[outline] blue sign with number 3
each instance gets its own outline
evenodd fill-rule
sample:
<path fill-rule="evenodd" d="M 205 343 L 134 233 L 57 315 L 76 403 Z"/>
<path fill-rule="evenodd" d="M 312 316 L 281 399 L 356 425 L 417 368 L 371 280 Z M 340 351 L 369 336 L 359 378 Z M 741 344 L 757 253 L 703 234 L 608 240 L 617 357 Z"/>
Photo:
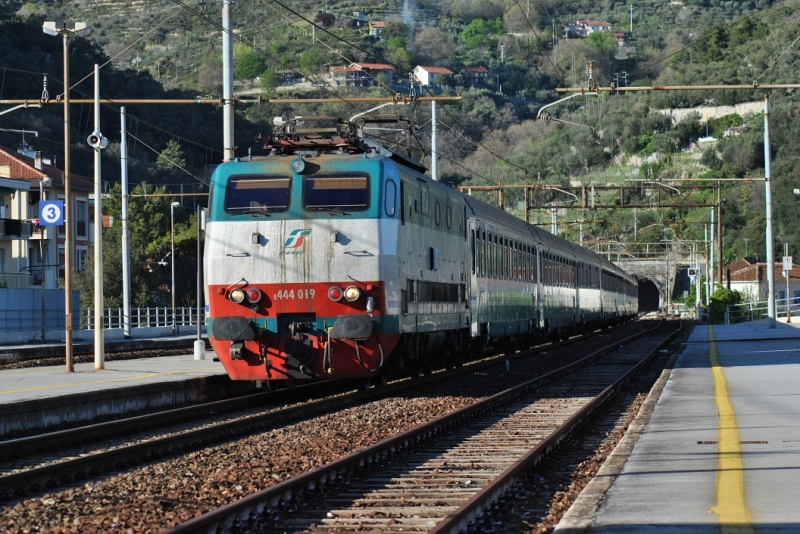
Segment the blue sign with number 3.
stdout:
<path fill-rule="evenodd" d="M 60 200 L 55 200 L 51 201 L 39 201 L 40 222 L 40 226 L 59 226 L 64 224 L 64 202 Z"/>

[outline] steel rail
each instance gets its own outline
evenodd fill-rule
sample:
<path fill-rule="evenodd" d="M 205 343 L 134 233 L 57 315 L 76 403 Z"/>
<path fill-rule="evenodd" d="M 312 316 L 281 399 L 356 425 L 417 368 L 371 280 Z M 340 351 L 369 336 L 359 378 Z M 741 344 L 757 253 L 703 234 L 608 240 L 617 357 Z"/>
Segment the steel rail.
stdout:
<path fill-rule="evenodd" d="M 262 405 L 267 400 L 280 402 L 280 398 L 268 393 L 255 393 L 234 398 L 216 401 L 149 414 L 92 424 L 79 427 L 7 440 L 0 442 L 0 460 L 6 461 L 21 458 L 34 452 L 41 452 L 69 446 L 73 444 L 91 442 L 117 435 L 126 434 L 188 420 L 206 415 L 210 412 L 221 413 Z"/>
<path fill-rule="evenodd" d="M 412 381 L 402 380 L 383 386 L 341 397 L 325 398 L 272 412 L 244 417 L 240 419 L 137 443 L 0 476 L 0 501 L 49 488 L 89 478 L 103 472 L 111 472 L 128 465 L 153 461 L 180 451 L 193 449 L 205 444 L 218 442 L 286 420 L 290 420 L 339 409 L 351 404 L 388 396 L 408 387 L 422 385 L 439 380 L 443 377 L 473 372 L 498 364 L 498 358 L 490 357 L 447 372 L 416 378 Z M 194 416 L 215 408 L 221 411 L 227 401 L 235 407 L 228 410 L 255 404 L 263 397 L 276 402 L 287 402 L 307 399 L 309 389 L 323 385 L 316 383 L 305 387 L 268 394 L 258 394 L 230 400 L 183 408 L 51 433 L 0 442 L 0 457 L 10 458 L 21 452 L 44 449 L 102 438 L 138 427 L 142 430 L 175 421 L 179 417 L 182 422 L 194 412 Z M 513 359 L 527 356 L 540 350 L 548 350 L 554 347 L 567 345 L 588 337 L 583 336 L 562 343 L 546 345 L 511 355 L 503 355 L 502 359 Z M 339 383 L 333 387 L 346 388 L 347 383 Z"/>
<path fill-rule="evenodd" d="M 209 412 L 220 414 L 258 406 L 265 406 L 266 401 L 272 404 L 306 401 L 319 393 L 316 389 L 320 386 L 330 388 L 334 382 L 308 384 L 293 389 L 251 394 L 206 403 L 104 422 L 80 426 L 74 428 L 0 441 L 0 461 L 12 460 L 34 452 L 50 451 L 78 443 L 92 442 L 124 433 L 129 434 L 136 431 L 165 426 L 177 422 L 185 422 L 192 418 L 198 418 Z M 482 369 L 497 364 L 490 355 L 486 361 L 480 360 L 466 363 L 462 369 L 449 370 L 450 376 Z M 503 357 L 510 360 L 526 356 L 543 349 L 541 346 Z M 338 383 L 336 392 L 340 393 L 348 386 L 344 383 Z M 391 392 L 408 385 L 404 384 L 380 391 Z M 568 341 L 560 344 L 551 344 L 546 347 L 560 346 L 572 342 Z M 588 333 L 579 339 L 588 339 L 594 333 Z M 426 378 L 424 382 L 414 383 L 425 383 L 436 378 Z"/>
<path fill-rule="evenodd" d="M 246 521 L 253 515 L 260 514 L 268 507 L 273 507 L 308 489 L 313 489 L 337 477 L 339 473 L 350 471 L 375 461 L 392 452 L 405 449 L 416 443 L 429 440 L 446 432 L 449 427 L 461 424 L 498 405 L 503 405 L 516 398 L 536 390 L 601 358 L 608 349 L 646 335 L 661 327 L 663 320 L 655 328 L 635 334 L 592 353 L 572 363 L 494 395 L 473 404 L 440 417 L 418 427 L 404 432 L 295 477 L 283 481 L 275 485 L 218 508 L 210 512 L 179 524 L 167 530 L 165 534 L 180 534 L 202 532 L 214 533 L 227 530 L 237 521 Z"/>
<path fill-rule="evenodd" d="M 131 464 L 144 463 L 210 443 L 214 443 L 282 421 L 298 418 L 333 409 L 339 409 L 342 405 L 377 394 L 378 390 L 372 390 L 344 399 L 339 397 L 318 400 L 263 414 L 258 414 L 173 435 L 154 439 L 62 461 L 55 463 L 0 476 L 0 500 L 7 499 L 13 494 L 19 496 L 88 478 L 104 472 L 110 472 Z M 105 423 L 89 429 L 95 435 L 102 434 Z M 74 435 L 88 427 L 82 427 L 73 431 L 64 431 L 65 436 Z M 112 421 L 110 425 L 116 428 L 131 420 Z M 158 418 L 174 418 L 174 414 L 167 412 L 167 415 L 158 414 Z M 32 439 L 41 443 L 47 436 L 36 436 Z M 148 416 L 135 417 L 142 423 L 146 421 Z M 255 397 L 265 394 L 257 394 L 247 401 L 253 401 Z M 16 448 L 16 444 L 10 444 L 9 448 Z"/>
<path fill-rule="evenodd" d="M 671 342 L 682 329 L 677 329 L 648 353 L 645 357 L 562 424 L 551 434 L 478 492 L 474 496 L 430 530 L 428 534 L 456 534 L 464 529 L 495 502 L 527 472 L 542 460 L 555 447 L 589 416 L 596 409 L 611 398 L 627 384 L 658 352 L 662 348 Z"/>

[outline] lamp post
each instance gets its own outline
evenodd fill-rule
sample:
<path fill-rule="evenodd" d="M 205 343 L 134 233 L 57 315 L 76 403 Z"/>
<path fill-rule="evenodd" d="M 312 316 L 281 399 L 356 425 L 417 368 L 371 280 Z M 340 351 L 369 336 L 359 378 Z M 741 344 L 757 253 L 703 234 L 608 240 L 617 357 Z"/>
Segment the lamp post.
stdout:
<path fill-rule="evenodd" d="M 45 269 L 45 265 L 49 263 L 49 249 L 45 241 L 47 238 L 46 226 L 41 225 L 41 234 L 39 243 L 40 247 L 40 255 L 42 267 L 42 293 L 41 297 L 42 313 L 42 327 L 41 340 L 44 344 L 46 340 L 46 330 L 45 299 L 45 291 L 47 284 Z M 40 201 L 45 201 L 45 189 L 50 187 L 52 183 L 52 179 L 46 176 L 41 179 L 39 184 L 40 192 Z M 40 219 L 42 214 L 39 214 Z"/>
<path fill-rule="evenodd" d="M 197 208 L 197 296 L 196 319 L 196 339 L 194 343 L 194 360 L 205 360 L 205 344 L 201 338 L 201 311 L 203 294 L 202 293 L 202 274 L 201 251 L 201 238 L 202 216 L 203 212 L 202 207 L 198 205 Z"/>
<path fill-rule="evenodd" d="M 65 241 L 65 274 L 64 278 L 65 294 L 65 338 L 66 372 L 74 372 L 73 357 L 72 306 L 72 282 L 71 278 L 72 258 L 72 237 L 70 173 L 70 120 L 69 97 L 69 37 L 86 35 L 89 31 L 88 25 L 84 22 L 44 21 L 42 30 L 49 35 L 62 35 L 63 42 L 64 82 L 64 183 L 65 194 L 64 217 Z"/>
<path fill-rule="evenodd" d="M 175 306 L 175 264 L 174 241 L 174 209 L 180 206 L 180 202 L 172 202 L 170 206 L 171 232 L 171 278 L 171 304 L 172 326 L 172 332 L 174 336 L 177 332 Z"/>

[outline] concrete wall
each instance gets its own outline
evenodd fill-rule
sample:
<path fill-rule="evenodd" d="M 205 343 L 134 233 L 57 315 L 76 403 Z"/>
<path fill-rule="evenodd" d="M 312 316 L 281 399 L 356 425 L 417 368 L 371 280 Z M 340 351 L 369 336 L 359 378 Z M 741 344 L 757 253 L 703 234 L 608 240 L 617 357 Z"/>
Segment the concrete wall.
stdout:
<path fill-rule="evenodd" d="M 0 293 L 0 335 L 13 334 L 13 338 L 28 341 L 36 340 L 40 342 L 43 329 L 46 337 L 49 331 L 65 330 L 66 307 L 64 289 L 15 289 L 1 288 Z M 77 330 L 79 326 L 79 294 L 78 290 L 73 290 L 72 304 L 73 308 L 73 329 Z"/>

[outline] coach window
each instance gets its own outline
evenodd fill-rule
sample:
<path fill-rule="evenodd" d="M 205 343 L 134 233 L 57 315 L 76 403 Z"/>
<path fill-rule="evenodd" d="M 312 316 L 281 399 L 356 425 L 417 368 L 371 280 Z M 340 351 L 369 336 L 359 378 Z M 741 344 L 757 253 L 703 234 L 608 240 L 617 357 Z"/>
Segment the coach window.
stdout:
<path fill-rule="evenodd" d="M 476 274 L 476 251 L 477 253 L 476 240 L 475 231 L 471 229 L 471 237 L 470 241 L 471 245 L 471 270 L 472 274 Z"/>
<path fill-rule="evenodd" d="M 501 254 L 500 278 L 504 279 L 508 278 L 508 243 L 507 238 L 501 236 L 500 240 Z"/>
<path fill-rule="evenodd" d="M 424 180 L 418 180 L 420 186 L 420 190 L 421 196 L 420 195 L 421 213 L 423 215 L 430 215 L 430 195 L 428 185 Z"/>
<path fill-rule="evenodd" d="M 395 182 L 391 180 L 387 180 L 385 184 L 384 201 L 384 208 L 385 212 L 388 217 L 394 217 L 396 213 L 397 191 L 397 186 Z"/>
<path fill-rule="evenodd" d="M 531 278 L 529 277 L 530 271 L 530 246 L 526 244 L 523 244 L 523 280 L 527 282 Z"/>
<path fill-rule="evenodd" d="M 434 215 L 435 223 L 438 227 L 440 225 L 441 213 L 440 204 L 437 200 L 437 202 L 435 202 L 434 211 Z"/>
<path fill-rule="evenodd" d="M 491 265 L 492 253 L 491 234 L 487 232 L 482 231 L 481 235 L 484 242 L 484 253 L 485 251 L 483 273 L 486 278 L 491 277 Z"/>
<path fill-rule="evenodd" d="M 498 269 L 499 261 L 499 256 L 500 254 L 498 248 L 498 235 L 493 233 L 491 241 L 492 245 L 491 278 L 498 278 L 499 268 Z"/>
<path fill-rule="evenodd" d="M 290 177 L 284 176 L 244 175 L 235 175 L 230 178 L 226 188 L 224 208 L 227 213 L 236 214 L 262 214 L 266 215 L 272 212 L 282 212 L 288 209 L 290 198 Z"/>
<path fill-rule="evenodd" d="M 486 236 L 484 230 L 480 230 L 479 234 L 478 243 L 478 260 L 479 275 L 483 277 L 487 276 L 486 275 Z"/>
<path fill-rule="evenodd" d="M 511 276 L 513 280 L 518 280 L 518 264 L 519 266 L 518 257 L 518 249 L 519 245 L 517 241 L 511 240 L 511 257 L 512 261 L 511 270 Z"/>
<path fill-rule="evenodd" d="M 504 237 L 500 236 L 499 239 L 499 248 L 500 252 L 499 263 L 499 274 L 498 278 L 503 279 L 507 277 L 507 245 L 506 241 Z"/>
<path fill-rule="evenodd" d="M 447 228 L 450 229 L 452 225 L 452 211 L 450 206 L 448 206 L 447 205 L 445 214 L 446 224 Z"/>

